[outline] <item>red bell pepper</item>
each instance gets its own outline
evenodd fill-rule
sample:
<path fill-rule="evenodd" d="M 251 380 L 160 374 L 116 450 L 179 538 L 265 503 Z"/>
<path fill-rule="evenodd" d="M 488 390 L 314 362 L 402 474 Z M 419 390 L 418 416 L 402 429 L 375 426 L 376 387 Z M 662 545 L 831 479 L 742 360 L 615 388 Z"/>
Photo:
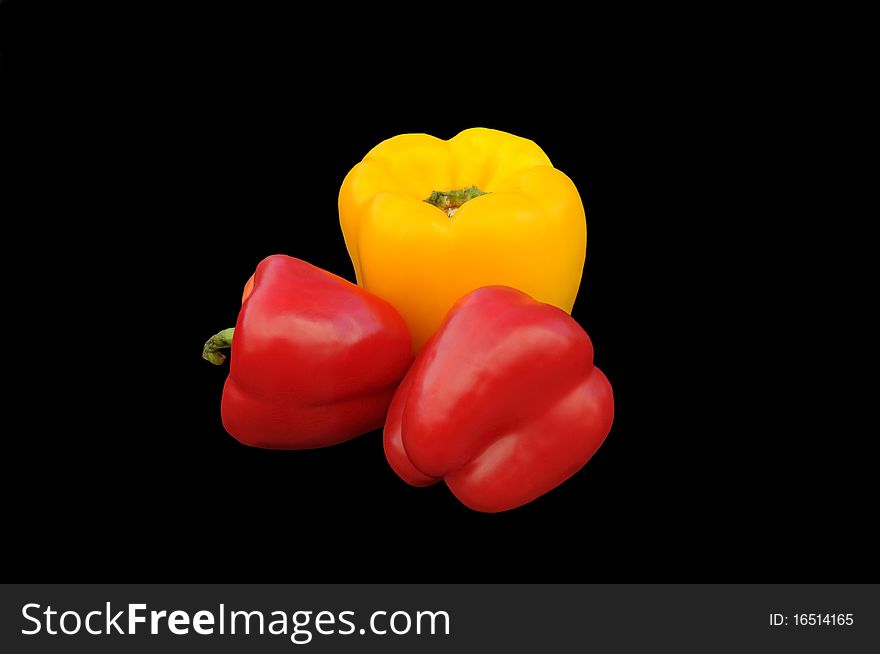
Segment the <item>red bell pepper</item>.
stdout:
<path fill-rule="evenodd" d="M 496 286 L 477 289 L 458 301 L 418 356 L 394 397 L 384 429 L 385 452 L 390 465 L 404 481 L 419 487 L 443 480 L 462 503 L 477 511 L 496 512 L 519 507 L 556 487 L 584 466 L 605 439 L 613 420 L 612 387 L 602 372 L 593 366 L 593 349 L 590 339 L 576 321 L 560 309 L 539 302 L 512 288 Z"/>
<path fill-rule="evenodd" d="M 225 358 L 217 349 L 231 346 L 231 364 L 221 403 L 222 422 L 227 431 L 243 444 L 274 449 L 307 449 L 338 443 L 382 426 L 393 394 L 412 360 L 411 338 L 403 319 L 390 304 L 343 279 L 298 259 L 276 254 L 262 261 L 246 287 L 236 327 L 218 334 L 207 342 L 202 356 L 219 365 Z"/>

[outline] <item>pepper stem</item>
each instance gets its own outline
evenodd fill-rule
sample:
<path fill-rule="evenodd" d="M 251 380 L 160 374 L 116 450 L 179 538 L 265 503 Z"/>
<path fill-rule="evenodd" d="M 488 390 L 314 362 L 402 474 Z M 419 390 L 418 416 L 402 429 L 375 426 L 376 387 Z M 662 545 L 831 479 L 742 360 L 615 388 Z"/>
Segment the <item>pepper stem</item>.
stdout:
<path fill-rule="evenodd" d="M 219 351 L 220 349 L 231 348 L 233 340 L 234 328 L 228 328 L 211 337 L 205 344 L 203 350 L 202 357 L 206 360 L 215 365 L 220 365 L 226 360 L 226 356 Z"/>
<path fill-rule="evenodd" d="M 466 202 L 474 198 L 487 193 L 480 190 L 476 185 L 456 190 L 442 191 L 433 191 L 429 198 L 423 201 L 443 210 L 449 218 Z"/>

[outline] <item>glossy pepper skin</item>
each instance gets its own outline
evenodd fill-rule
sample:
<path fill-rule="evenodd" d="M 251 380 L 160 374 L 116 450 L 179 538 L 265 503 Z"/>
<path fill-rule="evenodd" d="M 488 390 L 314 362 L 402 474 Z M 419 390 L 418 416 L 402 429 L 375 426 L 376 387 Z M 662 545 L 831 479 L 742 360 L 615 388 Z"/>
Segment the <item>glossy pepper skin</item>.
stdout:
<path fill-rule="evenodd" d="M 230 371 L 224 387 L 221 409 L 223 425 L 230 434 L 246 445 L 276 449 L 307 449 L 335 444 L 382 426 L 392 397 L 412 360 L 410 337 L 401 316 L 386 302 L 339 277 L 300 260 L 276 254 L 262 261 L 247 286 L 232 340 Z"/>
<path fill-rule="evenodd" d="M 402 314 L 411 331 L 416 349 L 435 331 L 453 303 L 471 290 L 491 284 L 515 287 L 542 301 L 570 312 L 578 290 L 585 258 L 586 228 L 584 209 L 578 191 L 567 176 L 553 167 L 547 155 L 534 142 L 500 131 L 473 127 L 446 141 L 424 134 L 404 134 L 379 143 L 346 176 L 339 194 L 340 222 L 359 285 L 389 301 Z M 444 195 L 444 191 L 457 191 L 458 195 Z"/>
<path fill-rule="evenodd" d="M 420 352 L 393 399 L 385 425 L 384 446 L 389 464 L 405 482 L 421 487 L 443 479 L 458 499 L 473 510 L 495 512 L 516 508 L 555 488 L 580 469 L 594 454 L 608 434 L 613 420 L 613 396 L 609 381 L 594 365 L 592 342 L 576 321 L 558 308 L 538 302 L 519 291 L 505 287 L 485 287 L 468 294 L 453 307 L 435 335 Z"/>

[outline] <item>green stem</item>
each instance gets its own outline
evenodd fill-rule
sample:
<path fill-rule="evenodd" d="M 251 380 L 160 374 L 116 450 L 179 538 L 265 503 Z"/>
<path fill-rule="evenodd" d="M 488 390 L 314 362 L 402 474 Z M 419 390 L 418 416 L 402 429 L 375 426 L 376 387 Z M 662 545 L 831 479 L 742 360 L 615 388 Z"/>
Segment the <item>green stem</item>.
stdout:
<path fill-rule="evenodd" d="M 486 194 L 473 184 L 472 186 L 460 189 L 445 191 L 433 191 L 430 197 L 423 201 L 426 202 L 442 210 L 450 217 L 466 202 L 478 196 Z"/>
<path fill-rule="evenodd" d="M 233 339 L 234 328 L 228 328 L 211 337 L 205 344 L 203 350 L 202 357 L 208 361 L 215 365 L 220 365 L 226 360 L 226 356 L 219 351 L 220 349 L 231 348 Z"/>

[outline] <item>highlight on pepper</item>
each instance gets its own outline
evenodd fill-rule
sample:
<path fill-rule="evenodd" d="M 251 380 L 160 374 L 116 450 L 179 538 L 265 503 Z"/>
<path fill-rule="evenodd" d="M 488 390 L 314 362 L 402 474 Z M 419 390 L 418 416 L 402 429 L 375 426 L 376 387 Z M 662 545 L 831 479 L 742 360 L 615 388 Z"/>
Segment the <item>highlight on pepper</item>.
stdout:
<path fill-rule="evenodd" d="M 424 134 L 402 134 L 375 146 L 344 178 L 338 200 L 340 223 L 359 285 L 391 303 L 401 313 L 411 332 L 416 351 L 421 348 L 456 301 L 470 291 L 487 285 L 503 285 L 522 290 L 541 302 L 549 303 L 570 313 L 579 288 L 585 259 L 586 225 L 583 203 L 573 182 L 553 165 L 539 146 L 530 140 L 492 129 L 471 128 L 446 141 Z"/>

